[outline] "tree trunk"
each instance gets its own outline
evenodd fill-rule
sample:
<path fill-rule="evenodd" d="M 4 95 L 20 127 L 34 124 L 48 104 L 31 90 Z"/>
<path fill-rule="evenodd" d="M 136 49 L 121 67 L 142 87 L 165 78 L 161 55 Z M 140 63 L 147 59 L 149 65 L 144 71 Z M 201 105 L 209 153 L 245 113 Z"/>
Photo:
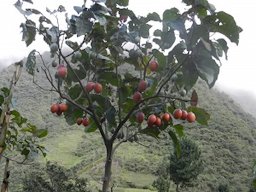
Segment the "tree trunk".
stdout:
<path fill-rule="evenodd" d="M 103 181 L 102 192 L 110 192 L 110 188 L 111 174 L 112 165 L 113 149 L 113 144 L 114 143 L 110 142 L 106 144 L 106 148 L 107 154 L 105 165 L 105 169 Z"/>
<path fill-rule="evenodd" d="M 5 167 L 3 180 L 1 188 L 1 192 L 8 192 L 8 188 L 9 180 L 8 182 L 9 177 L 9 173 L 10 174 L 8 170 L 9 164 L 9 160 L 10 159 L 6 158 L 6 163 Z"/>

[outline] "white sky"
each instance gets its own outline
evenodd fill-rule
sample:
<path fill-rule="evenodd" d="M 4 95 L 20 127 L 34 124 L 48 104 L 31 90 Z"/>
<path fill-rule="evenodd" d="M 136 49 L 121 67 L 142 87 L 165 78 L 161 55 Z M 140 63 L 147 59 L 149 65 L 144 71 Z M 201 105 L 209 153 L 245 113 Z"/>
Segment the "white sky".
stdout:
<path fill-rule="evenodd" d="M 222 10 L 232 15 L 237 22 L 237 24 L 243 28 L 243 32 L 241 34 L 239 46 L 229 45 L 229 59 L 223 63 L 217 84 L 229 88 L 235 88 L 247 90 L 256 95 L 256 70 L 254 46 L 256 46 L 256 38 L 253 37 L 255 33 L 254 28 L 256 4 L 255 0 L 208 0 L 212 2 L 218 10 Z M 39 43 L 34 43 L 27 48 L 24 42 L 21 41 L 21 29 L 19 26 L 21 22 L 25 22 L 22 16 L 13 5 L 17 0 L 2 0 L 0 7 L 1 30 L 0 33 L 0 65 L 8 65 L 27 56 L 32 49 L 36 49 L 40 51 L 48 50 L 47 46 L 43 46 Z M 165 9 L 180 5 L 181 0 L 130 0 L 130 6 L 138 15 L 144 15 L 149 12 L 154 12 L 162 13 Z M 68 5 L 68 0 L 33 0 L 34 4 L 37 5 L 39 10 L 45 10 L 46 6 L 51 9 L 55 9 L 59 4 L 63 4 L 66 8 L 71 10 L 73 5 L 81 5 L 84 0 L 72 0 L 72 5 Z"/>

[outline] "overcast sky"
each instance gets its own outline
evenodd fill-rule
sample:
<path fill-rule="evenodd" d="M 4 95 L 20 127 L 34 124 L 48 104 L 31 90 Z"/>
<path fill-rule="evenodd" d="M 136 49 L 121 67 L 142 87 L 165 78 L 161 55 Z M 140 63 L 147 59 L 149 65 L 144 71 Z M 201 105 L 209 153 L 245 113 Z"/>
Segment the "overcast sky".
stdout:
<path fill-rule="evenodd" d="M 228 61 L 223 63 L 217 84 L 226 87 L 243 89 L 247 90 L 256 95 L 256 67 L 254 53 L 256 43 L 254 27 L 254 22 L 256 6 L 255 0 L 208 0 L 212 2 L 218 10 L 222 10 L 233 15 L 237 23 L 237 24 L 243 28 L 240 39 L 240 43 L 238 47 L 230 44 L 229 57 Z M 21 28 L 19 27 L 20 23 L 24 21 L 24 19 L 21 14 L 17 11 L 13 5 L 17 0 L 2 0 L 0 7 L 1 30 L 0 33 L 0 65 L 8 65 L 25 57 L 33 48 L 41 51 L 47 48 L 38 43 L 34 43 L 27 48 L 24 42 L 21 41 Z M 136 14 L 144 15 L 149 12 L 155 11 L 161 13 L 166 9 L 175 6 L 179 6 L 181 1 L 177 0 L 130 0 L 130 5 Z M 67 5 L 68 2 L 72 2 L 72 5 L 81 5 L 84 0 L 74 0 L 70 1 L 58 0 L 32 0 L 39 7 L 38 9 L 45 9 L 46 6 L 51 9 L 55 8 L 60 4 L 66 5 L 66 9 L 72 9 L 71 5 Z"/>

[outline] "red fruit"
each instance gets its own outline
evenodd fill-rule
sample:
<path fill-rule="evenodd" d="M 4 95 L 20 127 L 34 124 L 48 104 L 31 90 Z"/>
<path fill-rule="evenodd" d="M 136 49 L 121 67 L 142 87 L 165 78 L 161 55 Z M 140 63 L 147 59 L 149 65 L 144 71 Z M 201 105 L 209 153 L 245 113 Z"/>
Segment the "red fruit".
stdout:
<path fill-rule="evenodd" d="M 168 113 L 164 113 L 162 116 L 162 120 L 165 122 L 169 122 L 171 118 L 170 114 Z"/>
<path fill-rule="evenodd" d="M 187 115 L 187 121 L 191 123 L 194 122 L 195 122 L 196 118 L 195 114 L 193 112 L 189 112 Z"/>
<path fill-rule="evenodd" d="M 148 118 L 147 122 L 149 127 L 154 126 L 152 125 L 156 122 L 157 118 L 154 114 L 151 114 Z"/>
<path fill-rule="evenodd" d="M 159 127 L 161 126 L 162 122 L 160 118 L 158 117 L 156 117 L 156 120 L 154 124 Z"/>
<path fill-rule="evenodd" d="M 139 111 L 136 115 L 136 120 L 138 123 L 142 123 L 143 122 L 145 117 L 144 113 L 140 111 L 140 113 Z"/>
<path fill-rule="evenodd" d="M 89 119 L 86 117 L 84 117 L 82 123 L 84 126 L 88 126 L 89 124 Z"/>
<path fill-rule="evenodd" d="M 65 103 L 60 103 L 59 106 L 59 110 L 62 112 L 66 112 L 68 109 L 68 105 Z"/>
<path fill-rule="evenodd" d="M 58 69 L 57 70 L 57 75 L 61 78 L 65 78 L 67 75 L 67 68 L 63 65 L 59 65 Z"/>
<path fill-rule="evenodd" d="M 147 82 L 143 80 L 141 80 L 138 85 L 138 91 L 141 92 L 145 91 L 147 87 Z"/>
<path fill-rule="evenodd" d="M 149 69 L 153 72 L 155 72 L 157 70 L 158 66 L 158 62 L 154 60 L 151 60 L 149 63 Z"/>
<path fill-rule="evenodd" d="M 94 89 L 95 83 L 93 82 L 88 82 L 85 87 L 85 89 L 88 93 L 92 91 Z"/>
<path fill-rule="evenodd" d="M 126 15 L 121 15 L 119 19 L 121 20 L 119 21 L 126 22 L 128 18 L 128 16 Z"/>
<path fill-rule="evenodd" d="M 176 119 L 180 119 L 182 116 L 182 110 L 180 109 L 175 109 L 173 113 L 173 117 Z"/>
<path fill-rule="evenodd" d="M 138 91 L 136 92 L 135 92 L 133 96 L 133 100 L 136 102 L 140 102 L 142 99 L 142 94 Z"/>
<path fill-rule="evenodd" d="M 76 123 L 78 124 L 76 125 L 81 125 L 83 123 L 83 119 L 81 118 L 77 118 Z"/>
<path fill-rule="evenodd" d="M 102 85 L 99 83 L 95 83 L 94 86 L 94 91 L 97 93 L 101 93 L 102 91 Z"/>
<path fill-rule="evenodd" d="M 187 114 L 188 114 L 186 110 L 182 110 L 182 114 L 181 118 L 182 120 L 186 120 L 187 116 Z"/>
<path fill-rule="evenodd" d="M 59 110 L 59 104 L 55 104 L 57 103 L 53 104 L 52 104 L 50 109 L 52 113 L 57 113 Z"/>

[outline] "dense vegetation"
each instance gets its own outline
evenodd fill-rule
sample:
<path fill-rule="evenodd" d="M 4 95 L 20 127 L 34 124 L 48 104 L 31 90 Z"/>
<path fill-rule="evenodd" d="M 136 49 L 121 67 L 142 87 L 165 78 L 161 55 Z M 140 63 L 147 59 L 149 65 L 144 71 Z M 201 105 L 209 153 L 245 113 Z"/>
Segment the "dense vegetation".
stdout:
<path fill-rule="evenodd" d="M 200 147 L 205 167 L 203 172 L 199 177 L 197 181 L 197 185 L 189 189 L 189 191 L 216 191 L 219 185 L 223 186 L 227 185 L 230 191 L 249 191 L 253 163 L 255 156 L 255 142 L 256 134 L 255 127 L 256 121 L 252 116 L 245 112 L 239 107 L 226 94 L 213 89 L 206 91 L 207 87 L 204 83 L 199 82 L 196 87 L 199 97 L 204 99 L 199 100 L 199 106 L 205 107 L 211 115 L 211 119 L 208 126 L 200 126 L 196 125 L 187 129 L 187 136 L 195 141 Z M 49 132 L 48 138 L 44 142 L 47 148 L 48 152 L 46 159 L 32 157 L 45 166 L 46 160 L 55 161 L 69 169 L 81 177 L 86 177 L 90 182 L 90 187 L 95 189 L 98 185 L 102 174 L 101 171 L 104 160 L 102 143 L 98 140 L 96 135 L 86 133 L 78 126 L 68 127 L 64 120 L 60 121 L 59 117 L 51 116 L 49 109 L 49 104 L 54 100 L 55 96 L 53 93 L 44 92 L 31 82 L 27 74 L 23 73 L 15 91 L 15 95 L 12 105 L 39 127 L 47 128 Z M 127 191 L 131 188 L 145 189 L 153 189 L 152 185 L 157 175 L 156 171 L 163 159 L 169 152 L 171 147 L 171 143 L 166 136 L 166 140 L 156 140 L 149 138 L 143 139 L 143 146 L 136 143 L 121 146 L 114 159 L 114 172 L 113 170 L 114 183 L 117 188 L 115 191 Z M 14 192 L 22 191 L 21 185 L 22 179 L 35 166 L 31 160 L 30 165 L 17 166 L 16 162 L 11 162 L 11 188 Z M 0 82 L 7 85 L 14 68 L 12 66 L 3 70 L 0 76 Z M 40 82 L 47 86 L 48 84 L 44 78 L 38 77 Z M 137 191 L 133 189 L 131 191 Z"/>

